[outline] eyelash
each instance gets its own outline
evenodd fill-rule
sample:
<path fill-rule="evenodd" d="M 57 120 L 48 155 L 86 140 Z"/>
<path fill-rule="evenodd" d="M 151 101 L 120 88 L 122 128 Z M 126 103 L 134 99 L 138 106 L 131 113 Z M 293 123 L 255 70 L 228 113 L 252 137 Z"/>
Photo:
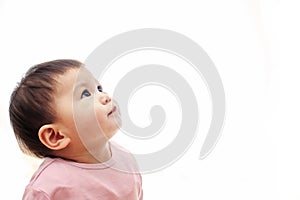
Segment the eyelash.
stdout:
<path fill-rule="evenodd" d="M 86 89 L 82 91 L 84 92 L 81 93 L 81 99 L 84 98 L 91 96 L 91 93 Z M 100 92 L 103 92 L 103 88 L 101 86 L 97 86 L 97 90 Z"/>

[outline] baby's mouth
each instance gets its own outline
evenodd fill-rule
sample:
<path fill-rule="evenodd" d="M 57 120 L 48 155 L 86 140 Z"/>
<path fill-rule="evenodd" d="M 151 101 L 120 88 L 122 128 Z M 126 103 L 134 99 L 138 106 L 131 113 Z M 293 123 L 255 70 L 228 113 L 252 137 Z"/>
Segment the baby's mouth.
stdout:
<path fill-rule="evenodd" d="M 107 115 L 108 117 L 112 114 L 117 110 L 116 106 L 113 106 L 113 108 Z"/>

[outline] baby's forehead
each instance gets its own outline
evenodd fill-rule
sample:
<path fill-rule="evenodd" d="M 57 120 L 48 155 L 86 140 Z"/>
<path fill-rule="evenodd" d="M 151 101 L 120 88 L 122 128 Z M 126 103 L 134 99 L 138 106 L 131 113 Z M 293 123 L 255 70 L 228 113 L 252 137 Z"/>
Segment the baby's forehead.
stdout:
<path fill-rule="evenodd" d="M 83 67 L 82 67 L 78 70 L 77 79 L 79 81 L 95 81 L 99 82 L 98 81 L 94 76 L 87 68 Z"/>
<path fill-rule="evenodd" d="M 58 92 L 65 92 L 65 90 L 73 90 L 79 87 L 80 86 L 90 86 L 95 84 L 99 85 L 99 82 L 86 68 L 82 67 L 81 68 L 75 69 L 71 69 L 66 72 L 63 76 L 59 76 L 57 80 L 58 84 L 57 86 Z"/>

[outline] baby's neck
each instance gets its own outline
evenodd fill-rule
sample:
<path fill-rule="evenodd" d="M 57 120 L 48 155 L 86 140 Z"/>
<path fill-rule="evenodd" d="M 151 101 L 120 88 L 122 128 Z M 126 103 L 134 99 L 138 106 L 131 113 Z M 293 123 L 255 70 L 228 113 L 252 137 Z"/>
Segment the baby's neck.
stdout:
<path fill-rule="evenodd" d="M 64 159 L 69 160 L 81 163 L 90 163 L 88 164 L 102 163 L 108 161 L 110 158 L 111 160 L 112 155 L 109 142 L 107 142 L 106 145 L 101 146 L 103 147 L 98 148 L 92 152 L 91 152 L 87 150 L 83 152 L 77 153 L 79 154 L 74 155 L 70 158 L 66 158 Z"/>

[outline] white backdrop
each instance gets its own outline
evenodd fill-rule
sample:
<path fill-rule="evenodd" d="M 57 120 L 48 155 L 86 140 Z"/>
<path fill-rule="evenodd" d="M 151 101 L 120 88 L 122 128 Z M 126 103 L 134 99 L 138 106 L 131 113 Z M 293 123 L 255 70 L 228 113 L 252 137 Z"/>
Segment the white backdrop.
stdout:
<path fill-rule="evenodd" d="M 24 156 L 19 150 L 9 123 L 8 114 L 9 97 L 16 84 L 29 67 L 40 62 L 61 58 L 73 58 L 83 61 L 100 44 L 111 37 L 126 31 L 141 28 L 158 28 L 169 29 L 183 34 L 195 41 L 204 49 L 215 63 L 224 84 L 226 97 L 226 119 L 221 138 L 212 153 L 205 160 L 198 160 L 200 150 L 210 118 L 208 95 L 204 91 L 202 104 L 200 132 L 193 144 L 183 157 L 170 167 L 155 173 L 143 175 L 145 200 L 158 199 L 203 199 L 207 200 L 230 199 L 263 199 L 300 199 L 299 184 L 300 180 L 299 143 L 299 129 L 297 125 L 300 111 L 298 90 L 299 80 L 297 70 L 299 40 L 295 40 L 299 35 L 297 5 L 288 1 L 283 4 L 276 0 L 256 0 L 168 1 L 50 1 L 46 2 L 27 0 L 29 1 L 4 0 L 0 2 L 0 52 L 1 58 L 0 89 L 1 93 L 0 106 L 1 190 L 0 194 L 9 199 L 21 199 L 24 188 L 40 161 Z M 128 141 L 119 134 L 115 139 L 121 144 L 130 146 Z M 144 145 L 146 149 L 136 148 L 130 150 L 137 151 L 151 151 L 151 144 Z M 135 115 L 142 116 L 143 113 L 133 113 L 133 120 Z M 110 85 L 109 78 L 103 85 Z M 139 102 L 139 95 L 134 101 Z M 171 139 L 165 138 L 164 143 Z"/>

